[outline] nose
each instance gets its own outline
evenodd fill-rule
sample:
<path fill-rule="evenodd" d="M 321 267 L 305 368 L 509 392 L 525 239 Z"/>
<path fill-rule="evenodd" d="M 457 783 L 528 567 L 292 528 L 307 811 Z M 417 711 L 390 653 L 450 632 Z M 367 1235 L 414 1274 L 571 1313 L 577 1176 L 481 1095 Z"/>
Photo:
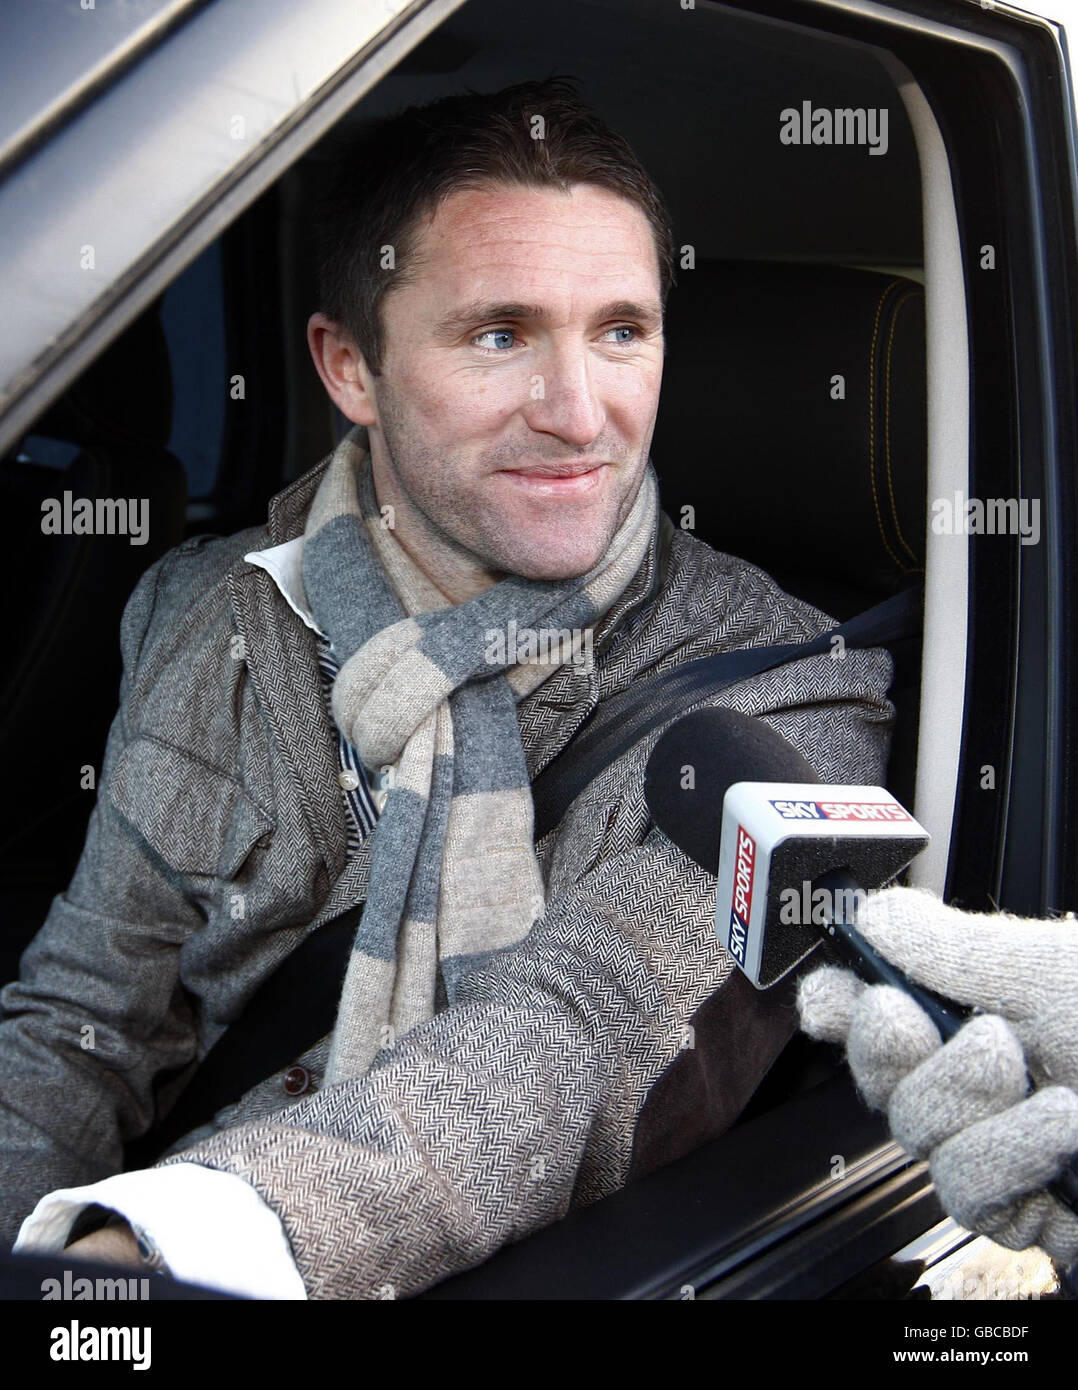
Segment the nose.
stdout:
<path fill-rule="evenodd" d="M 550 347 L 539 360 L 537 373 L 532 375 L 525 417 L 533 431 L 555 435 L 569 444 L 584 448 L 595 439 L 606 423 L 606 411 L 596 386 L 594 364 L 590 359 L 587 344 L 562 344 Z"/>

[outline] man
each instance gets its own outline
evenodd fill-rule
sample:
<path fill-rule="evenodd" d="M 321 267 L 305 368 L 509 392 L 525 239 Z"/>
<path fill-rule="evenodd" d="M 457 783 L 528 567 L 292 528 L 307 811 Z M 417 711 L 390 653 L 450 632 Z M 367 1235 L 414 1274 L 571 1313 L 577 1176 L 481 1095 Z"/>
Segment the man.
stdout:
<path fill-rule="evenodd" d="M 268 532 L 186 542 L 146 573 L 124 613 L 124 689 L 82 862 L 0 1000 L 0 1144 L 8 1238 L 40 1198 L 18 1248 L 60 1250 L 88 1203 L 120 1214 L 116 1226 L 75 1239 L 71 1253 L 135 1259 L 134 1239 L 179 1277 L 265 1297 L 405 1297 L 618 1186 L 730 1125 L 795 1027 L 791 998 L 756 996 L 714 939 L 710 880 L 649 825 L 641 782 L 649 741 L 606 770 L 534 847 L 530 782 L 568 743 L 594 706 L 646 675 L 724 648 L 808 639 L 831 626 L 821 613 L 784 595 L 762 572 L 676 531 L 660 510 L 649 455 L 663 364 L 662 314 L 673 273 L 672 233 L 658 192 L 630 149 L 560 80 L 447 99 L 384 124 L 350 154 L 326 212 L 322 305 L 308 325 L 312 357 L 329 397 L 354 427 L 333 455 L 272 500 Z M 311 931 L 364 902 L 332 1035 L 186 1137 L 152 1168 L 120 1174 L 123 1143 L 145 1132 L 260 984 Z M 723 703 L 765 718 L 802 750 L 825 780 L 873 783 L 883 778 L 890 720 L 886 652 L 801 659 L 724 691 Z M 690 1056 L 695 1095 L 661 1085 Z M 721 441 L 701 441 L 702 466 L 723 466 Z M 319 690 L 319 662 L 332 679 L 333 729 Z M 574 634 L 544 665 L 542 633 Z"/>

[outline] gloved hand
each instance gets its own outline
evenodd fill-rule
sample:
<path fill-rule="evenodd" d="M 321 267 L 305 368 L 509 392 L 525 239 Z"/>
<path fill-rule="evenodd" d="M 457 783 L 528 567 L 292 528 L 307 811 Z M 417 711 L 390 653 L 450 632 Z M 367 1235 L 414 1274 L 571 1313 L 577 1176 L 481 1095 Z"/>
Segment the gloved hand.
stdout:
<path fill-rule="evenodd" d="M 848 1061 L 860 1094 L 870 1107 L 887 1112 L 893 1136 L 914 1158 L 926 1157 L 942 1206 L 962 1226 L 1015 1250 L 1034 1244 L 1065 1266 L 1078 1259 L 1078 1218 L 1044 1189 L 1078 1146 L 1078 921 L 1025 919 L 968 913 L 946 906 L 930 892 L 900 887 L 869 894 L 856 923 L 865 938 L 913 981 L 980 1011 L 945 1045 L 924 1011 L 906 993 L 889 986 L 866 986 L 848 970 L 826 965 L 802 979 L 797 996 L 802 1028 L 813 1038 L 846 1044 Z M 1036 1089 L 1028 1094 L 1027 1067 Z"/>

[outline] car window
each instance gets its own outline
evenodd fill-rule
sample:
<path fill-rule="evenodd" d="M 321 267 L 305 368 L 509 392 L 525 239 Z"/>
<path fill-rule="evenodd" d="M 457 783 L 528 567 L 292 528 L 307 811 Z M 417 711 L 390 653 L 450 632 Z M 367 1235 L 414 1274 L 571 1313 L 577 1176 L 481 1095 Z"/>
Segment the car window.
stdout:
<path fill-rule="evenodd" d="M 183 271 L 162 297 L 161 316 L 168 344 L 173 386 L 173 421 L 168 447 L 184 464 L 189 502 L 196 503 L 212 495 L 222 461 L 227 393 L 222 390 L 227 364 L 223 294 L 222 251 L 219 240 L 213 243 Z"/>

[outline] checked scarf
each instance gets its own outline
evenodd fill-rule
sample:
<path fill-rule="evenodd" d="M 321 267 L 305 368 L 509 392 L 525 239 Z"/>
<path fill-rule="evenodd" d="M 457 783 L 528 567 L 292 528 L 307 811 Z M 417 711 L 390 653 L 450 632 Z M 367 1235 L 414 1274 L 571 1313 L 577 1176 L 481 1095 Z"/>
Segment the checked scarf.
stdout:
<path fill-rule="evenodd" d="M 386 804 L 370 838 L 370 886 L 348 964 L 325 1076 L 326 1085 L 364 1075 L 381 1049 L 453 1001 L 459 979 L 495 954 L 519 945 L 544 907 L 544 885 L 533 847 L 533 802 L 515 707 L 563 662 L 591 655 L 590 630 L 623 591 L 643 562 L 659 520 L 657 481 L 650 460 L 635 502 L 598 565 L 582 577 L 546 582 L 509 575 L 466 602 L 454 606 L 419 570 L 384 521 L 375 495 L 365 428 L 357 426 L 338 444 L 313 500 L 304 531 L 303 578 L 310 610 L 330 640 L 340 668 L 331 693 L 335 720 L 368 770 L 390 770 Z"/>

